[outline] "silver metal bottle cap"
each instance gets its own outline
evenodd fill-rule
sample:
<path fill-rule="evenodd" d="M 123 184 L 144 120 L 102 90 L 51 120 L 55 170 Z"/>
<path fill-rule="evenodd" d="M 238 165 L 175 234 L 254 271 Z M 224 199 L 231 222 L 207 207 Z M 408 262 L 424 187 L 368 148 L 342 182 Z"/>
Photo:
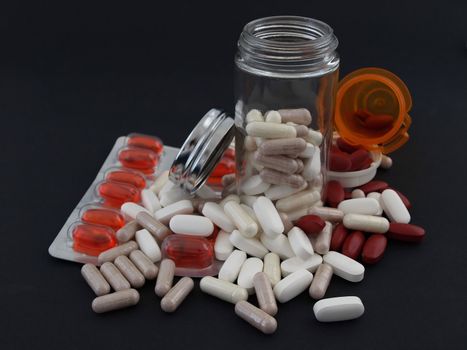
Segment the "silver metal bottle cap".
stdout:
<path fill-rule="evenodd" d="M 180 150 L 173 163 L 169 173 L 170 180 L 191 194 L 193 194 L 200 188 L 201 188 L 219 161 L 225 151 L 229 146 L 234 136 L 235 131 L 234 120 L 227 115 L 224 111 L 213 108 L 207 112 L 195 127 L 186 140 Z"/>

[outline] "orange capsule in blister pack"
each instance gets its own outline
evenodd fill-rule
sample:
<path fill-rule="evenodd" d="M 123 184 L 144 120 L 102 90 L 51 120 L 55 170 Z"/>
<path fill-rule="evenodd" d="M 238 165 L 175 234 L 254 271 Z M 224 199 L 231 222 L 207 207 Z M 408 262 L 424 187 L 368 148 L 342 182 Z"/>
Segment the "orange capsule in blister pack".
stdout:
<path fill-rule="evenodd" d="M 222 177 L 212 177 L 212 176 L 207 179 L 207 184 L 211 186 L 221 186 L 222 184 Z"/>
<path fill-rule="evenodd" d="M 227 174 L 234 173 L 235 171 L 235 161 L 229 158 L 228 158 L 223 157 L 217 165 L 212 172 L 210 176 L 213 177 L 221 177 Z"/>
<path fill-rule="evenodd" d="M 146 188 L 146 181 L 144 177 L 136 172 L 124 169 L 116 169 L 108 172 L 106 176 L 106 180 L 117 182 L 126 183 L 130 184 L 140 189 Z"/>
<path fill-rule="evenodd" d="M 152 136 L 137 133 L 133 133 L 128 136 L 127 145 L 131 146 L 148 149 L 153 151 L 158 155 L 162 154 L 163 148 L 163 144 L 159 138 Z"/>
<path fill-rule="evenodd" d="M 213 245 L 205 238 L 179 234 L 174 234 L 166 237 L 161 248 L 164 258 L 168 258 L 173 260 L 177 268 L 183 268 L 202 269 L 211 266 L 214 260 L 214 254 Z"/>
<path fill-rule="evenodd" d="M 114 182 L 112 181 L 104 181 L 97 186 L 97 192 L 104 200 L 105 205 L 112 207 L 119 208 L 123 203 L 128 202 L 133 202 L 137 203 L 140 202 L 140 190 L 131 184 Z"/>
<path fill-rule="evenodd" d="M 86 223 L 97 224 L 110 227 L 116 231 L 125 225 L 125 221 L 124 217 L 120 213 L 116 211 L 111 209 L 101 208 L 89 208 L 84 211 L 81 216 L 81 220 Z"/>
<path fill-rule="evenodd" d="M 149 174 L 154 172 L 158 162 L 158 155 L 154 152 L 148 149 L 133 147 L 127 147 L 120 150 L 118 157 L 119 160 L 123 166 L 132 169 L 136 169 L 146 174 Z"/>
<path fill-rule="evenodd" d="M 78 224 L 71 227 L 71 237 L 73 241 L 73 250 L 82 253 L 93 256 L 97 256 L 102 252 L 107 250 L 117 245 L 117 240 L 114 232 L 111 228 L 103 226 L 84 223 L 86 224 Z"/>

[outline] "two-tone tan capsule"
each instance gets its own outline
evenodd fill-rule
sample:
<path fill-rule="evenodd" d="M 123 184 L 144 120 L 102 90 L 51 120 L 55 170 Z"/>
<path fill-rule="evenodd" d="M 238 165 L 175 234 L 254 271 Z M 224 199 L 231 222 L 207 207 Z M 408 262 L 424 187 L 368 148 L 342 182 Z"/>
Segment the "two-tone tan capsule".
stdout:
<path fill-rule="evenodd" d="M 298 138 L 291 138 L 289 139 L 284 139 L 268 140 L 263 142 L 259 148 L 259 152 L 264 155 L 282 155 L 297 156 L 306 149 L 307 143 L 304 139 Z"/>
<path fill-rule="evenodd" d="M 165 296 L 167 292 L 171 289 L 173 282 L 175 270 L 175 264 L 173 260 L 169 259 L 163 259 L 159 267 L 159 271 L 156 282 L 155 288 L 155 292 L 157 296 L 161 297 Z"/>
<path fill-rule="evenodd" d="M 332 278 L 333 274 L 333 268 L 329 265 L 323 262 L 318 268 L 315 274 L 309 289 L 309 293 L 312 298 L 317 300 L 323 298 L 326 292 Z"/>
<path fill-rule="evenodd" d="M 114 264 L 128 281 L 133 288 L 139 288 L 143 286 L 145 282 L 145 278 L 134 264 L 130 260 L 127 256 L 120 256 L 115 259 Z"/>
<path fill-rule="evenodd" d="M 340 210 L 334 208 L 317 206 L 313 206 L 309 211 L 308 214 L 311 214 L 316 215 L 322 218 L 323 220 L 333 222 L 340 222 L 342 221 L 344 217 L 344 213 Z"/>
<path fill-rule="evenodd" d="M 270 184 L 283 185 L 288 185 L 294 188 L 298 188 L 304 185 L 305 181 L 303 177 L 299 175 L 294 174 L 290 175 L 285 174 L 275 170 L 265 168 L 259 173 L 263 181 Z"/>
<path fill-rule="evenodd" d="M 99 313 L 103 313 L 124 308 L 135 305 L 139 302 L 140 297 L 138 292 L 134 289 L 127 289 L 125 290 L 119 291 L 98 297 L 93 300 L 92 304 L 92 308 L 94 312 Z"/>
<path fill-rule="evenodd" d="M 188 277 L 184 277 L 178 281 L 164 296 L 161 301 L 161 309 L 166 312 L 174 312 L 185 299 L 189 294 L 192 290 L 194 286 L 194 283 L 192 279 Z"/>
<path fill-rule="evenodd" d="M 163 224 L 152 216 L 146 212 L 141 212 L 136 215 L 136 220 L 143 228 L 147 230 L 160 242 L 171 233 L 168 227 Z"/>
<path fill-rule="evenodd" d="M 320 200 L 320 193 L 317 191 L 306 190 L 301 192 L 297 193 L 285 198 L 280 199 L 276 202 L 276 206 L 277 210 L 287 212 L 293 211 L 299 209 L 310 207 L 318 201 Z"/>
<path fill-rule="evenodd" d="M 142 228 L 141 227 L 137 221 L 133 220 L 126 224 L 116 232 L 116 236 L 118 240 L 118 241 L 123 243 L 128 241 L 134 238 L 136 231 L 140 230 Z"/>
<path fill-rule="evenodd" d="M 101 296 L 110 293 L 110 284 L 106 281 L 104 277 L 100 272 L 95 265 L 91 264 L 84 264 L 81 269 L 81 273 L 83 277 L 94 292 L 97 296 Z"/>
<path fill-rule="evenodd" d="M 294 125 L 292 126 L 296 129 L 297 135 L 297 137 L 301 137 L 299 138 L 306 137 L 308 134 L 308 130 L 309 130 L 307 126 L 303 125 Z"/>
<path fill-rule="evenodd" d="M 312 119 L 311 114 L 308 109 L 303 108 L 300 108 L 296 109 L 282 109 L 278 110 L 279 114 L 281 115 L 281 119 L 283 123 L 292 122 L 296 124 L 304 125 L 308 125 L 311 123 Z"/>
<path fill-rule="evenodd" d="M 289 157 L 280 155 L 274 156 L 270 156 L 264 155 L 259 152 L 255 152 L 255 161 L 259 164 L 267 168 L 273 169 L 281 172 L 287 174 L 292 174 L 298 171 L 298 165 L 297 161 Z"/>
<path fill-rule="evenodd" d="M 141 250 L 135 250 L 130 253 L 129 258 L 133 263 L 139 270 L 147 280 L 151 280 L 155 279 L 158 273 L 158 268 Z"/>
<path fill-rule="evenodd" d="M 112 262 L 119 256 L 123 255 L 127 255 L 131 253 L 131 251 L 138 249 L 138 244 L 134 241 L 130 241 L 128 242 L 120 245 L 116 247 L 110 249 L 99 254 L 98 259 L 98 264 L 101 265 L 106 262 Z"/>
<path fill-rule="evenodd" d="M 125 278 L 119 270 L 112 262 L 106 262 L 101 266 L 100 271 L 105 278 L 111 286 L 115 291 L 119 291 L 131 288 L 130 284 Z"/>
<path fill-rule="evenodd" d="M 246 301 L 240 301 L 235 304 L 235 313 L 241 318 L 257 329 L 266 334 L 270 334 L 275 332 L 277 328 L 277 322 L 274 317 L 273 317 L 264 311 L 258 308 L 250 303 Z"/>
<path fill-rule="evenodd" d="M 255 291 L 260 309 L 273 316 L 277 313 L 278 309 L 271 283 L 271 282 L 267 274 L 263 272 L 257 272 L 253 278 L 253 282 Z"/>

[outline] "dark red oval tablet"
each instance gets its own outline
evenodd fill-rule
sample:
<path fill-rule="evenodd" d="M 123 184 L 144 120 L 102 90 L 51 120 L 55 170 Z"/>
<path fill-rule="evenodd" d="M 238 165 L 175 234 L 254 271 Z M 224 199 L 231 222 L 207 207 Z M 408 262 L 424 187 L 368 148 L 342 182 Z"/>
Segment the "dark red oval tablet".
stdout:
<path fill-rule="evenodd" d="M 329 169 L 332 171 L 342 172 L 349 171 L 351 167 L 351 161 L 349 155 L 343 152 L 330 152 L 329 161 Z"/>
<path fill-rule="evenodd" d="M 318 234 L 324 229 L 325 225 L 325 221 L 318 216 L 316 215 L 307 215 L 302 217 L 294 224 L 301 229 L 307 234 L 316 235 Z"/>
<path fill-rule="evenodd" d="M 348 229 L 341 223 L 337 224 L 339 225 L 336 225 L 333 231 L 330 246 L 330 250 L 335 251 L 340 251 L 341 248 L 345 240 L 349 233 Z"/>
<path fill-rule="evenodd" d="M 345 240 L 342 246 L 341 253 L 355 260 L 360 256 L 363 247 L 365 242 L 365 238 L 364 234 L 360 231 L 354 231 L 348 235 Z"/>
<path fill-rule="evenodd" d="M 328 205 L 335 208 L 337 207 L 339 203 L 345 199 L 345 193 L 344 189 L 340 183 L 337 181 L 333 180 L 326 183 L 324 191 L 324 202 Z"/>
<path fill-rule="evenodd" d="M 359 148 L 359 146 L 349 144 L 348 142 L 343 139 L 343 138 L 340 137 L 336 139 L 336 144 L 340 151 L 350 154 L 358 150 Z"/>
<path fill-rule="evenodd" d="M 387 239 L 385 235 L 379 234 L 372 234 L 366 241 L 363 247 L 362 254 L 362 261 L 367 264 L 374 264 L 382 259 L 387 245 Z"/>
<path fill-rule="evenodd" d="M 384 182 L 385 181 L 373 180 L 359 187 L 365 194 L 367 194 L 371 192 L 381 192 L 389 187 L 388 183 Z"/>
<path fill-rule="evenodd" d="M 386 233 L 387 237 L 393 239 L 408 242 L 419 242 L 424 239 L 425 234 L 425 230 L 421 227 L 412 224 L 396 223 L 391 223 L 388 232 Z"/>

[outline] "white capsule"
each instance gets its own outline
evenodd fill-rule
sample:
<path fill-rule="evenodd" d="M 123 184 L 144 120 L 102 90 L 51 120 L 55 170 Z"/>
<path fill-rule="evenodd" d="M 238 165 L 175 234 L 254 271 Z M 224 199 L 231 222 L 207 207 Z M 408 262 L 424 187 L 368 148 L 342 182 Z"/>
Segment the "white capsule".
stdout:
<path fill-rule="evenodd" d="M 276 203 L 276 207 L 278 211 L 288 212 L 304 208 L 310 207 L 320 200 L 321 196 L 319 192 L 306 190 L 301 192 L 300 192 L 285 198 L 279 199 Z"/>
<path fill-rule="evenodd" d="M 127 202 L 123 204 L 122 205 L 120 209 L 122 213 L 125 216 L 130 219 L 135 220 L 138 213 L 142 212 L 142 211 L 146 212 L 151 215 L 153 214 L 150 212 L 145 208 L 135 203 L 131 202 Z"/>
<path fill-rule="evenodd" d="M 279 124 L 282 123 L 282 119 L 280 114 L 276 111 L 268 111 L 265 116 L 265 121 L 269 123 L 275 123 Z"/>
<path fill-rule="evenodd" d="M 242 182 L 241 188 L 242 192 L 247 195 L 257 195 L 265 192 L 270 186 L 271 185 L 263 181 L 259 175 L 254 175 Z"/>
<path fill-rule="evenodd" d="M 279 256 L 275 253 L 269 253 L 264 256 L 264 261 L 263 272 L 268 276 L 272 286 L 275 286 L 281 279 L 281 273 L 280 260 Z"/>
<path fill-rule="evenodd" d="M 281 116 L 283 122 L 292 122 L 296 124 L 304 125 L 308 125 L 311 124 L 312 119 L 311 114 L 309 110 L 305 108 L 298 108 L 294 109 L 282 109 L 278 110 Z"/>
<path fill-rule="evenodd" d="M 319 147 L 321 145 L 323 138 L 323 136 L 321 132 L 310 129 L 309 128 L 308 134 L 304 139 L 308 142 L 312 143 L 314 145 Z"/>
<path fill-rule="evenodd" d="M 308 260 L 303 260 L 297 257 L 293 257 L 285 260 L 280 264 L 281 274 L 285 277 L 299 270 L 303 270 L 303 269 L 307 270 L 311 272 L 315 272 L 324 259 L 318 254 L 314 254 Z"/>
<path fill-rule="evenodd" d="M 365 269 L 363 265 L 356 261 L 338 252 L 334 251 L 329 251 L 323 258 L 324 262 L 328 264 L 333 268 L 334 274 L 342 278 L 351 282 L 359 282 L 364 279 L 364 275 Z"/>
<path fill-rule="evenodd" d="M 206 276 L 201 279 L 200 284 L 200 289 L 205 293 L 209 294 L 227 302 L 235 304 L 240 301 L 248 299 L 248 293 L 246 289 L 227 281 L 218 279 L 210 276 Z"/>
<path fill-rule="evenodd" d="M 410 222 L 411 218 L 410 214 L 400 197 L 393 189 L 387 189 L 382 192 L 381 197 L 381 201 L 384 211 L 388 217 L 392 222 L 408 224 Z"/>
<path fill-rule="evenodd" d="M 326 221 L 325 227 L 323 229 L 317 236 L 313 238 L 313 246 L 315 250 L 318 254 L 325 254 L 329 252 L 331 239 L 332 237 L 332 225 L 330 222 Z"/>
<path fill-rule="evenodd" d="M 166 170 L 160 174 L 151 186 L 150 189 L 151 190 L 158 196 L 161 190 L 165 185 L 168 181 L 169 170 Z"/>
<path fill-rule="evenodd" d="M 302 269 L 294 272 L 283 279 L 277 283 L 274 287 L 274 293 L 278 301 L 282 303 L 289 301 L 297 296 L 307 289 L 310 285 L 312 281 L 313 277 L 312 273 L 304 269 Z"/>
<path fill-rule="evenodd" d="M 309 185 L 305 182 L 301 187 L 295 188 L 288 185 L 273 185 L 268 188 L 265 192 L 265 196 L 271 200 L 273 201 L 288 197 L 305 189 L 305 188 Z"/>
<path fill-rule="evenodd" d="M 271 139 L 292 138 L 296 138 L 296 131 L 294 127 L 288 125 L 262 122 L 250 122 L 246 127 L 246 131 L 249 136 L 260 137 Z"/>
<path fill-rule="evenodd" d="M 330 322 L 343 321 L 355 319 L 363 315 L 364 311 L 364 306 L 360 298 L 353 296 L 348 296 L 344 297 L 339 297 L 323 299 L 316 302 L 313 308 L 314 313 L 317 320 L 321 322 Z"/>
<path fill-rule="evenodd" d="M 269 252 L 264 245 L 256 239 L 251 238 L 247 238 L 243 235 L 237 230 L 234 230 L 230 235 L 230 242 L 237 248 L 245 252 L 250 255 L 255 257 L 262 258 Z"/>
<path fill-rule="evenodd" d="M 258 197 L 259 196 L 241 195 L 240 197 L 241 203 L 242 203 L 250 207 L 251 208 L 253 208 L 253 204 L 254 204 Z"/>
<path fill-rule="evenodd" d="M 258 230 L 258 226 L 256 223 L 245 211 L 237 202 L 233 201 L 229 201 L 224 205 L 224 209 L 225 213 L 236 226 L 242 234 L 249 238 L 253 237 L 257 234 Z"/>
<path fill-rule="evenodd" d="M 229 239 L 230 235 L 230 234 L 225 232 L 221 230 L 218 234 L 215 242 L 214 249 L 215 255 L 217 260 L 223 261 L 227 259 L 228 257 L 232 252 L 234 247 L 233 246 Z"/>
<path fill-rule="evenodd" d="M 143 189 L 141 192 L 141 200 L 143 205 L 151 214 L 160 209 L 161 205 L 158 198 L 154 192 L 148 189 Z"/>
<path fill-rule="evenodd" d="M 164 208 L 157 210 L 154 215 L 157 220 L 164 224 L 168 224 L 171 218 L 176 215 L 183 214 L 190 214 L 194 212 L 194 209 L 191 200 L 182 200 L 172 204 Z"/>
<path fill-rule="evenodd" d="M 316 205 L 309 209 L 309 214 L 313 214 L 321 217 L 323 220 L 333 222 L 340 222 L 343 220 L 344 214 L 343 212 L 337 209 L 328 207 L 324 207 Z"/>
<path fill-rule="evenodd" d="M 182 200 L 189 199 L 190 195 L 181 188 L 175 186 L 165 192 L 161 192 L 160 195 L 160 204 L 164 207 L 168 206 L 171 204 L 178 202 Z"/>
<path fill-rule="evenodd" d="M 306 215 L 308 215 L 310 208 L 301 208 L 288 212 L 287 211 L 287 215 L 292 222 L 296 221 L 297 220 Z"/>
<path fill-rule="evenodd" d="M 249 111 L 246 116 L 246 121 L 247 123 L 256 122 L 260 122 L 264 121 L 263 115 L 262 114 L 259 110 L 255 109 L 253 109 Z"/>
<path fill-rule="evenodd" d="M 298 227 L 293 227 L 288 233 L 288 240 L 294 254 L 303 260 L 310 259 L 314 252 L 312 245 L 306 234 Z"/>
<path fill-rule="evenodd" d="M 136 232 L 135 237 L 140 249 L 152 262 L 158 262 L 161 258 L 161 252 L 157 243 L 152 235 L 145 229 Z"/>
<path fill-rule="evenodd" d="M 247 259 L 247 255 L 245 252 L 238 250 L 234 250 L 228 257 L 223 264 L 219 271 L 218 276 L 219 279 L 234 283 L 238 276 L 241 268 L 243 264 Z"/>
<path fill-rule="evenodd" d="M 386 155 L 382 155 L 380 166 L 380 167 L 384 169 L 388 169 L 392 167 L 393 161 L 390 157 Z"/>
<path fill-rule="evenodd" d="M 257 145 L 254 137 L 248 136 L 246 136 L 244 142 L 244 147 L 246 151 L 253 152 L 257 150 Z"/>
<path fill-rule="evenodd" d="M 234 194 L 231 194 L 227 196 L 220 201 L 219 204 L 223 209 L 225 205 L 225 204 L 231 201 L 233 201 L 237 203 L 240 203 L 240 197 L 238 195 Z"/>
<path fill-rule="evenodd" d="M 282 221 L 278 212 L 271 200 L 267 197 L 261 196 L 256 201 L 253 206 L 256 216 L 260 224 L 264 231 L 264 233 L 272 238 L 276 237 L 284 232 L 284 227 Z"/>
<path fill-rule="evenodd" d="M 365 198 L 365 193 L 360 189 L 354 189 L 351 193 L 352 198 L 356 199 L 357 198 Z"/>
<path fill-rule="evenodd" d="M 320 175 L 321 168 L 321 164 L 320 151 L 319 147 L 315 147 L 313 156 L 311 158 L 307 158 L 305 162 L 304 163 L 304 169 L 302 173 L 303 178 L 306 180 L 310 181 L 316 178 Z"/>
<path fill-rule="evenodd" d="M 261 243 L 270 251 L 277 254 L 282 259 L 286 259 L 295 256 L 295 254 L 290 245 L 288 238 L 283 233 L 278 236 L 273 238 L 263 233 L 260 237 Z"/>
<path fill-rule="evenodd" d="M 306 149 L 298 155 L 301 158 L 309 158 L 313 157 L 315 149 L 315 147 L 313 144 L 309 143 L 307 143 Z"/>
<path fill-rule="evenodd" d="M 196 215 L 176 215 L 171 218 L 169 226 L 173 233 L 182 234 L 196 236 L 206 237 L 211 235 L 214 230 L 214 226 L 212 222 L 207 217 Z"/>
<path fill-rule="evenodd" d="M 237 284 L 241 287 L 245 288 L 249 294 L 253 294 L 254 288 L 253 278 L 258 272 L 262 272 L 263 268 L 263 263 L 261 259 L 254 257 L 247 259 L 243 264 L 238 275 Z"/>
<path fill-rule="evenodd" d="M 389 229 L 389 222 L 386 218 L 374 216 L 357 214 L 346 214 L 343 219 L 343 223 L 345 227 L 353 230 L 359 230 L 374 233 L 386 233 Z"/>
<path fill-rule="evenodd" d="M 213 223 L 220 227 L 223 230 L 230 233 L 236 228 L 233 223 L 225 213 L 223 209 L 219 204 L 212 202 L 208 202 L 203 205 L 202 213 L 205 217 L 210 219 Z"/>
<path fill-rule="evenodd" d="M 352 213 L 356 214 L 371 215 L 376 215 L 380 208 L 378 201 L 372 198 L 357 198 L 353 199 L 348 199 L 343 201 L 339 203 L 337 209 L 340 210 L 346 214 Z"/>

